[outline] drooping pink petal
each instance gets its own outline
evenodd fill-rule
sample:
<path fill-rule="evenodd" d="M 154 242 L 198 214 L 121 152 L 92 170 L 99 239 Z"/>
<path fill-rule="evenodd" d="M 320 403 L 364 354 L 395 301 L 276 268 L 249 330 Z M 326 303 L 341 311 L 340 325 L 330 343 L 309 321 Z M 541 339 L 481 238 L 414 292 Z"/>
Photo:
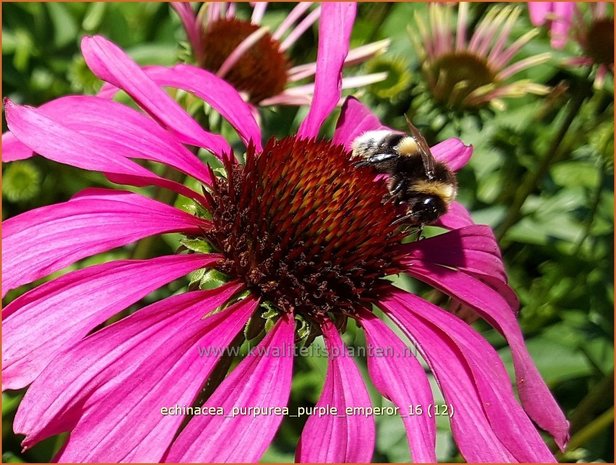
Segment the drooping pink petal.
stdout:
<path fill-rule="evenodd" d="M 245 324 L 258 302 L 250 298 L 208 318 L 204 315 L 226 302 L 239 287 L 236 283 L 211 291 L 197 291 L 173 296 L 146 307 L 118 322 L 95 333 L 58 355 L 28 389 L 16 417 L 14 430 L 27 435 L 22 444 L 26 447 L 69 428 L 71 435 L 59 459 L 64 462 L 155 462 L 160 460 L 170 444 L 184 418 L 183 414 L 168 416 L 161 414 L 162 408 L 191 405 L 227 346 Z M 205 348 L 211 349 L 211 356 L 200 355 Z M 64 374 L 60 380 L 56 373 Z"/>
<path fill-rule="evenodd" d="M 205 4 L 207 7 L 207 19 L 206 23 L 208 25 L 222 17 L 222 8 L 225 6 L 223 2 L 209 2 Z"/>
<path fill-rule="evenodd" d="M 431 151 L 437 161 L 446 163 L 449 168 L 455 171 L 457 171 L 466 165 L 472 156 L 473 148 L 472 146 L 466 145 L 459 139 L 455 138 L 450 138 L 431 147 Z"/>
<path fill-rule="evenodd" d="M 290 48 L 303 34 L 304 32 L 314 24 L 314 22 L 318 20 L 322 13 L 322 7 L 317 7 L 304 18 L 300 23 L 296 25 L 286 38 L 284 39 L 280 45 L 280 51 L 284 52 Z"/>
<path fill-rule="evenodd" d="M 413 462 L 432 463 L 437 461 L 435 452 L 436 442 L 436 424 L 434 416 L 424 415 L 409 415 L 409 405 L 426 405 L 434 404 L 431 388 L 423 368 L 413 355 L 407 349 L 404 343 L 380 320 L 371 312 L 364 310 L 359 315 L 360 322 L 365 331 L 368 350 L 368 368 L 371 380 L 381 394 L 392 401 L 400 410 L 402 419 L 405 425 Z"/>
<path fill-rule="evenodd" d="M 198 22 L 195 14 L 190 3 L 188 2 L 170 2 L 171 6 L 177 13 L 180 18 L 194 54 L 198 62 L 202 61 L 203 53 L 203 45 L 200 39 L 200 34 L 201 34 Z"/>
<path fill-rule="evenodd" d="M 206 184 L 211 184 L 210 173 L 205 164 L 189 151 L 166 131 L 152 120 L 127 106 L 105 99 L 89 96 L 69 96 L 53 100 L 39 107 L 40 112 L 55 121 L 60 121 L 67 127 L 89 138 L 97 149 L 103 146 L 108 147 L 112 153 L 130 158 L 146 159 L 166 164 L 183 172 Z"/>
<path fill-rule="evenodd" d="M 227 2 L 227 7 L 226 18 L 231 18 L 235 17 L 236 11 L 236 4 L 233 2 Z"/>
<path fill-rule="evenodd" d="M 171 189 L 181 194 L 198 201 L 204 199 L 201 195 L 178 183 L 162 178 L 119 153 L 117 143 L 103 143 L 101 139 L 92 139 L 45 115 L 41 110 L 25 106 L 18 106 L 7 100 L 5 104 L 5 112 L 9 129 L 23 144 L 27 146 L 33 151 L 51 160 L 84 169 L 104 172 L 112 181 L 130 184 L 138 186 L 155 185 Z"/>
<path fill-rule="evenodd" d="M 312 2 L 300 2 L 294 7 L 284 19 L 276 30 L 272 35 L 272 38 L 276 40 L 280 40 L 281 38 L 288 29 L 312 6 Z"/>
<path fill-rule="evenodd" d="M 283 92 L 275 96 L 265 99 L 259 102 L 259 106 L 265 107 L 268 106 L 280 105 L 289 106 L 299 106 L 310 105 L 312 99 L 312 95 L 290 95 L 285 92 Z"/>
<path fill-rule="evenodd" d="M 551 25 L 551 45 L 556 49 L 561 49 L 567 44 L 569 32 L 571 28 L 574 14 L 577 7 L 576 2 L 553 2 L 553 10 L 554 18 Z"/>
<path fill-rule="evenodd" d="M 116 261 L 94 266 L 69 273 L 36 288 L 13 301 L 3 311 L 3 389 L 18 389 L 29 384 L 59 351 L 85 336 L 91 329 L 139 300 L 161 286 L 199 268 L 207 266 L 220 258 L 216 255 L 185 255 L 165 256 L 143 261 Z"/>
<path fill-rule="evenodd" d="M 461 50 L 466 47 L 467 24 L 468 20 L 468 11 L 469 5 L 466 3 L 460 3 L 458 11 L 458 16 L 456 24 L 456 28 L 455 49 L 457 51 Z"/>
<path fill-rule="evenodd" d="M 254 24 L 260 24 L 268 5 L 268 2 L 255 2 L 253 5 L 253 12 L 251 18 L 251 22 Z"/>
<path fill-rule="evenodd" d="M 466 272 L 491 287 L 505 299 L 515 314 L 519 308 L 519 301 L 515 293 L 507 283 L 507 277 L 499 248 L 491 228 L 484 225 L 471 225 L 438 236 L 404 245 L 402 250 L 407 254 L 402 261 L 407 268 L 413 268 L 417 261 L 430 264 L 434 264 L 462 270 Z"/>
<path fill-rule="evenodd" d="M 382 81 L 387 78 L 387 72 L 380 72 L 371 74 L 352 76 L 343 78 L 341 84 L 341 89 L 345 89 L 358 88 Z M 314 95 L 315 83 L 309 83 L 304 85 L 289 87 L 281 94 L 277 95 L 296 96 L 304 95 L 309 96 Z M 274 97 L 267 100 L 270 102 L 276 97 Z"/>
<path fill-rule="evenodd" d="M 531 22 L 534 26 L 541 26 L 547 21 L 548 17 L 552 10 L 554 2 L 537 2 L 533 1 L 527 3 L 528 8 Z"/>
<path fill-rule="evenodd" d="M 435 225 L 448 229 L 457 229 L 468 226 L 473 225 L 474 223 L 469 212 L 463 205 L 455 201 L 449 205 L 448 211 L 435 222 Z"/>
<path fill-rule="evenodd" d="M 350 36 L 355 17 L 357 4 L 347 2 L 343 3 L 333 2 L 323 4 L 319 27 L 318 51 L 317 60 L 317 70 L 315 78 L 315 90 L 314 97 L 307 116 L 300 126 L 298 133 L 301 137 L 310 138 L 318 136 L 321 125 L 337 104 L 341 95 L 341 75 L 343 64 L 349 50 Z"/>
<path fill-rule="evenodd" d="M 104 189 L 90 189 L 67 202 L 38 208 L 4 221 L 2 231 L 2 267 L 3 279 L 2 288 L 3 296 L 10 290 L 59 270 L 83 258 L 122 246 L 151 235 L 173 232 L 198 233 L 208 226 L 208 222 L 169 206 L 134 193 Z"/>
<path fill-rule="evenodd" d="M 8 131 L 2 134 L 2 162 L 8 162 L 26 159 L 32 157 L 33 153 L 30 149 L 18 140 L 11 132 Z"/>
<path fill-rule="evenodd" d="M 505 368 L 495 350 L 477 333 L 468 325 L 452 315 L 414 295 L 401 291 L 395 291 L 389 305 L 389 310 L 395 318 L 418 342 L 426 354 L 438 352 L 434 345 L 447 346 L 459 354 L 459 362 L 469 370 L 469 374 L 476 387 L 484 413 L 497 437 L 518 462 L 555 462 L 554 458 L 526 414 L 516 400 Z"/>
<path fill-rule="evenodd" d="M 540 375 L 527 350 L 519 325 L 507 299 L 476 277 L 458 270 L 454 271 L 445 267 L 419 262 L 415 262 L 412 268 L 407 269 L 408 273 L 438 289 L 470 307 L 504 336 L 511 347 L 516 375 L 516 380 L 521 401 L 526 411 L 537 424 L 552 435 L 559 447 L 563 448 L 568 439 L 568 422 Z"/>
<path fill-rule="evenodd" d="M 349 52 L 345 61 L 344 66 L 346 67 L 360 64 L 378 55 L 387 51 L 391 43 L 391 39 L 387 38 L 378 41 L 369 43 L 352 49 Z"/>
<path fill-rule="evenodd" d="M 421 261 L 461 269 L 470 272 L 496 277 L 506 283 L 507 278 L 499 248 L 491 228 L 484 225 L 473 225 L 451 231 L 437 236 L 403 245 L 402 250 L 406 254 L 402 262 L 410 268 L 415 261 Z"/>
<path fill-rule="evenodd" d="M 347 408 L 356 409 L 371 409 L 371 401 L 360 373 L 347 350 L 334 325 L 328 319 L 321 326 L 328 353 L 328 369 L 323 389 L 316 407 L 335 407 L 338 414 L 311 415 L 305 425 L 296 452 L 296 461 L 302 462 L 341 463 L 348 462 L 363 463 L 370 462 L 374 451 L 375 429 L 373 417 L 359 414 L 351 415 L 347 413 Z"/>
<path fill-rule="evenodd" d="M 261 150 L 261 131 L 253 115 L 250 107 L 230 84 L 207 71 L 190 65 L 177 65 L 170 68 L 159 66 L 152 66 L 143 68 L 147 75 L 160 86 L 168 86 L 181 89 L 192 93 L 201 98 L 225 118 L 236 130 L 246 145 L 252 141 L 257 150 Z"/>
<path fill-rule="evenodd" d="M 294 347 L 294 318 L 285 313 L 263 340 L 227 377 L 205 403 L 204 407 L 222 408 L 225 415 L 203 416 L 194 416 L 173 444 L 164 461 L 170 462 L 197 462 L 201 463 L 224 462 L 257 462 L 266 450 L 274 436 L 283 418 L 283 410 L 287 405 L 291 384 Z M 266 413 L 251 411 L 250 408 L 265 409 Z"/>
<path fill-rule="evenodd" d="M 344 67 L 354 66 L 362 63 L 375 56 L 386 51 L 391 43 L 391 39 L 384 39 L 379 41 L 370 43 L 350 50 L 344 62 Z M 316 63 L 314 62 L 294 66 L 289 70 L 288 77 L 289 82 L 296 82 L 306 78 L 315 74 L 316 70 Z"/>
<path fill-rule="evenodd" d="M 201 128 L 198 123 L 187 114 L 179 105 L 145 74 L 146 73 L 118 47 L 101 36 L 83 37 L 81 45 L 83 55 L 89 67 L 97 77 L 112 84 L 128 93 L 140 106 L 184 143 L 205 148 L 220 156 L 224 153 L 231 153 L 231 148 L 223 137 L 209 133 Z"/>
<path fill-rule="evenodd" d="M 479 396 L 462 354 L 443 339 L 430 331 L 425 322 L 418 318 L 408 311 L 408 306 L 390 296 L 379 303 L 379 307 L 389 315 L 415 344 L 437 379 L 449 411 L 453 411 L 450 420 L 453 436 L 461 453 L 468 462 L 511 462 L 515 459 L 498 438 L 485 415 Z M 422 406 L 422 414 L 426 413 L 428 406 Z"/>
<path fill-rule="evenodd" d="M 347 150 L 352 150 L 352 142 L 359 136 L 367 131 L 389 129 L 381 123 L 379 119 L 365 106 L 360 101 L 353 97 L 348 97 L 343 104 L 334 134 L 333 139 L 333 143 L 345 146 Z"/>

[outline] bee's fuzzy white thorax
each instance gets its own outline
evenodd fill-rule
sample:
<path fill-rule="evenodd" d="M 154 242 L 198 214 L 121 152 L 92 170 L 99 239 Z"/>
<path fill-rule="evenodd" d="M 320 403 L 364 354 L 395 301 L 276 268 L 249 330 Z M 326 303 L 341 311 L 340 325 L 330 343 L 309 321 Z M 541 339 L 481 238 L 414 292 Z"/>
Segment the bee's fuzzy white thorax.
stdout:
<path fill-rule="evenodd" d="M 368 145 L 368 146 L 376 145 L 382 141 L 385 137 L 392 133 L 388 130 L 374 130 L 372 131 L 368 131 L 355 138 L 352 144 L 353 149 Z"/>

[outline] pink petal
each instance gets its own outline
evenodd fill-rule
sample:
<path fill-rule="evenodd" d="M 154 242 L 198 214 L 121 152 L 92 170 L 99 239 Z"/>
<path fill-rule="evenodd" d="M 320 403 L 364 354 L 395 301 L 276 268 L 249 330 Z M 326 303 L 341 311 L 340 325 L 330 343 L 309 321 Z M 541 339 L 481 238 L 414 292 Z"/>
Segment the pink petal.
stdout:
<path fill-rule="evenodd" d="M 349 50 L 350 35 L 355 17 L 357 5 L 349 2 L 345 3 L 334 2 L 323 4 L 319 27 L 319 36 L 317 62 L 317 70 L 315 78 L 315 90 L 314 97 L 307 116 L 300 126 L 298 133 L 300 137 L 310 138 L 317 137 L 322 124 L 327 117 L 335 107 L 341 95 L 341 76 L 343 64 Z"/>
<path fill-rule="evenodd" d="M 443 267 L 425 263 L 415 262 L 413 267 L 407 270 L 410 274 L 449 295 L 473 309 L 504 336 L 511 347 L 520 398 L 525 409 L 537 424 L 552 435 L 559 447 L 563 448 L 568 439 L 568 422 L 545 384 L 527 351 L 520 328 L 507 300 L 492 288 L 473 276 Z"/>
<path fill-rule="evenodd" d="M 105 99 L 89 96 L 69 96 L 50 101 L 39 108 L 41 113 L 56 121 L 61 121 L 66 126 L 93 140 L 96 147 L 107 146 L 116 153 L 131 158 L 145 159 L 167 164 L 207 184 L 211 183 L 210 173 L 206 165 L 155 122 L 127 106 Z"/>
<path fill-rule="evenodd" d="M 467 462 L 512 462 L 516 460 L 496 435 L 483 410 L 482 404 L 467 364 L 463 356 L 451 342 L 446 340 L 442 335 L 431 329 L 424 320 L 419 318 L 406 302 L 407 294 L 400 300 L 394 297 L 403 291 L 399 291 L 379 303 L 379 307 L 390 316 L 413 342 L 434 373 L 449 410 L 453 410 L 450 420 L 453 435 L 458 448 Z M 428 406 L 422 405 L 422 414 L 427 414 Z M 427 302 L 422 302 L 419 308 L 425 311 Z"/>
<path fill-rule="evenodd" d="M 399 301 L 394 294 L 378 304 L 380 308 L 391 317 L 413 342 L 434 373 L 449 409 L 454 411 L 450 418 L 452 433 L 460 452 L 468 462 L 511 462 L 515 460 L 498 438 L 485 415 L 478 393 L 463 357 L 455 348 L 446 343 L 441 334 L 431 331 L 424 321 L 416 317 L 404 300 Z M 426 413 L 428 406 L 422 405 L 422 414 Z M 424 309 L 423 305 L 418 308 Z"/>
<path fill-rule="evenodd" d="M 571 28 L 576 6 L 575 2 L 554 2 L 553 7 L 553 13 L 555 17 L 551 25 L 551 45 L 556 49 L 561 49 L 567 44 L 569 32 Z"/>
<path fill-rule="evenodd" d="M 171 6 L 176 12 L 180 18 L 194 54 L 197 62 L 201 62 L 203 55 L 203 45 L 200 39 L 201 32 L 199 26 L 196 16 L 189 2 L 170 2 Z"/>
<path fill-rule="evenodd" d="M 261 21 L 265 13 L 266 9 L 268 5 L 268 2 L 256 2 L 253 6 L 253 14 L 252 12 L 251 22 L 254 24 L 260 24 Z"/>
<path fill-rule="evenodd" d="M 8 127 L 15 136 L 32 150 L 51 160 L 84 169 L 104 172 L 111 180 L 139 186 L 150 185 L 156 185 L 171 189 L 197 201 L 202 200 L 202 196 L 181 184 L 162 178 L 145 168 L 118 153 L 118 143 L 102 143 L 100 139 L 92 139 L 44 115 L 41 110 L 25 106 L 18 106 L 7 100 L 5 104 L 5 108 Z"/>
<path fill-rule="evenodd" d="M 473 147 L 465 145 L 460 139 L 454 138 L 450 138 L 431 147 L 431 151 L 437 161 L 446 163 L 450 169 L 457 171 L 466 165 L 472 156 Z"/>
<path fill-rule="evenodd" d="M 70 429 L 71 435 L 59 459 L 64 462 L 155 462 L 161 459 L 184 419 L 184 415 L 166 416 L 161 414 L 161 407 L 191 406 L 226 347 L 242 328 L 257 305 L 256 300 L 248 299 L 208 318 L 202 316 L 227 301 L 240 286 L 235 284 L 212 291 L 199 291 L 172 296 L 142 309 L 122 320 L 93 334 L 57 356 L 27 391 L 15 420 L 15 430 L 27 434 L 22 444 L 27 447 L 49 436 Z M 199 352 L 207 347 L 218 350 L 209 357 L 202 357 Z"/>
<path fill-rule="evenodd" d="M 435 224 L 435 225 L 443 227 L 447 229 L 457 229 L 472 225 L 475 224 L 474 223 L 468 210 L 458 202 L 454 201 L 450 205 L 447 213 L 440 217 Z"/>
<path fill-rule="evenodd" d="M 433 463 L 437 461 L 435 452 L 436 440 L 436 425 L 435 418 L 427 415 L 408 415 L 410 405 L 426 405 L 434 404 L 431 388 L 423 368 L 413 355 L 409 353 L 404 343 L 382 322 L 371 312 L 363 310 L 359 319 L 365 331 L 368 351 L 368 370 L 373 383 L 382 395 L 391 400 L 399 409 L 406 429 L 413 462 Z"/>
<path fill-rule="evenodd" d="M 136 302 L 154 290 L 196 269 L 207 266 L 221 257 L 214 255 L 178 255 L 161 257 L 143 261 L 116 261 L 94 266 L 69 273 L 36 288 L 13 301 L 3 311 L 3 389 L 18 389 L 32 382 L 57 353 L 83 337 L 94 327 Z"/>
<path fill-rule="evenodd" d="M 32 157 L 33 153 L 30 149 L 18 140 L 11 132 L 8 131 L 2 134 L 2 162 L 8 162 L 26 159 Z"/>
<path fill-rule="evenodd" d="M 353 97 L 347 97 L 342 107 L 333 138 L 333 143 L 345 146 L 348 151 L 352 150 L 352 143 L 356 138 L 367 131 L 389 129 L 381 123 L 379 119 L 365 106 L 360 101 Z"/>
<path fill-rule="evenodd" d="M 318 20 L 322 13 L 322 7 L 317 7 L 298 23 L 289 34 L 282 42 L 280 45 L 280 51 L 286 51 L 302 36 L 304 32 L 314 24 L 314 22 Z"/>
<path fill-rule="evenodd" d="M 457 318 L 420 298 L 402 291 L 396 291 L 394 299 L 399 305 L 394 305 L 396 318 L 416 337 L 425 353 L 433 351 L 435 342 L 440 340 L 440 344 L 450 347 L 460 354 L 459 361 L 463 366 L 467 366 L 476 387 L 486 416 L 492 428 L 507 450 L 513 454 L 517 461 L 526 462 L 555 462 L 554 458 L 529 419 L 516 400 L 506 370 L 495 350 L 477 333 L 469 326 Z"/>
<path fill-rule="evenodd" d="M 441 265 L 498 278 L 505 283 L 507 278 L 499 248 L 491 228 L 484 225 L 473 225 L 451 231 L 431 238 L 410 243 L 402 246 L 402 250 L 407 255 L 403 258 L 403 262 L 407 267 L 412 267 L 415 261 Z"/>
<path fill-rule="evenodd" d="M 228 143 L 220 136 L 206 132 L 178 104 L 152 81 L 139 66 L 126 55 L 121 49 L 111 42 L 100 36 L 84 37 L 81 44 L 82 52 L 86 62 L 96 76 L 127 92 L 130 96 L 156 120 L 185 143 L 205 148 L 220 156 L 224 153 L 230 153 L 231 149 Z"/>
<path fill-rule="evenodd" d="M 168 86 L 181 89 L 192 93 L 202 99 L 219 113 L 233 126 L 246 144 L 252 142 L 258 151 L 262 151 L 261 140 L 261 131 L 251 111 L 250 107 L 233 87 L 224 80 L 205 70 L 189 65 L 177 65 L 170 68 L 159 66 L 151 66 L 143 69 L 147 76 L 160 86 Z"/>
<path fill-rule="evenodd" d="M 90 189 L 67 202 L 35 209 L 4 221 L 2 231 L 2 248 L 3 296 L 10 290 L 59 270 L 83 258 L 121 246 L 151 235 L 173 232 L 198 233 L 208 226 L 207 222 L 175 208 L 133 193 L 103 189 Z"/>
<path fill-rule="evenodd" d="M 528 8 L 531 21 L 534 26 L 540 26 L 544 24 L 547 20 L 547 16 L 551 13 L 553 6 L 556 2 L 533 2 L 535 1 L 527 3 Z"/>
<path fill-rule="evenodd" d="M 283 35 L 311 6 L 313 2 L 300 2 L 294 7 L 284 19 L 272 35 L 275 40 L 280 40 Z"/>
<path fill-rule="evenodd" d="M 323 390 L 317 404 L 317 408 L 337 408 L 337 414 L 329 413 L 322 416 L 311 415 L 305 425 L 296 452 L 296 460 L 303 463 L 312 462 L 332 463 L 341 462 L 369 463 L 373 455 L 375 436 L 374 417 L 363 415 L 350 415 L 345 412 L 347 408 L 361 408 L 365 410 L 371 408 L 371 401 L 360 373 L 344 345 L 336 328 L 330 321 L 326 320 L 321 326 L 328 353 L 328 369 Z"/>
<path fill-rule="evenodd" d="M 260 344 L 233 370 L 205 403 L 206 407 L 222 408 L 225 415 L 205 416 L 194 416 L 173 444 L 165 460 L 169 462 L 198 462 L 202 463 L 221 462 L 257 462 L 265 452 L 283 419 L 282 410 L 286 407 L 291 386 L 294 344 L 294 320 L 292 316 L 284 314 Z M 269 413 L 251 414 L 247 409 L 251 408 L 270 409 Z M 233 417 L 234 408 L 238 409 Z"/>

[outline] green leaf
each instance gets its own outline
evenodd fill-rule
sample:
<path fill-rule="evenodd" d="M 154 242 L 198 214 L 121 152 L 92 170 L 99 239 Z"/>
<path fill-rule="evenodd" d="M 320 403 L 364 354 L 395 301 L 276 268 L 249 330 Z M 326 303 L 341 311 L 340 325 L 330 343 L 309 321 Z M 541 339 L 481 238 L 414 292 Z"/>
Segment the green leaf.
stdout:
<path fill-rule="evenodd" d="M 572 348 L 572 344 L 575 345 L 571 335 L 561 334 L 563 332 L 557 331 L 560 341 L 559 343 L 545 336 L 537 337 L 527 341 L 526 345 L 531 356 L 543 378 L 549 386 L 554 386 L 568 379 L 592 374 L 592 367 L 586 358 L 580 353 Z M 513 375 L 513 364 L 509 348 L 499 351 L 506 366 L 509 369 L 510 375 Z"/>
<path fill-rule="evenodd" d="M 54 28 L 54 45 L 59 48 L 63 47 L 76 40 L 78 30 L 76 22 L 69 12 L 67 10 L 66 4 L 53 2 L 46 3 L 49 12 L 50 18 Z"/>

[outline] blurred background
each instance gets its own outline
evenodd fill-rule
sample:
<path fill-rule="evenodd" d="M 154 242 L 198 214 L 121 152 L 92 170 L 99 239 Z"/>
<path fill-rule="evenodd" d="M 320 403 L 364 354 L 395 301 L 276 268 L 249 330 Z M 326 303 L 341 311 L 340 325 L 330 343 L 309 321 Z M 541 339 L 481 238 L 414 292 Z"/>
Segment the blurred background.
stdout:
<path fill-rule="evenodd" d="M 544 96 L 521 92 L 520 96 L 471 108 L 440 100 L 426 73 L 427 59 L 412 45 L 422 31 L 416 19 L 429 15 L 426 4 L 361 3 L 351 42 L 357 46 L 381 39 L 391 39 L 390 50 L 345 74 L 389 72 L 387 80 L 353 92 L 391 127 L 405 130 L 403 114 L 409 115 L 431 144 L 455 136 L 474 146 L 474 157 L 459 174 L 459 200 L 472 212 L 475 222 L 491 225 L 499 238 L 510 280 L 522 303 L 519 317 L 532 357 L 571 422 L 572 437 L 568 451 L 557 456 L 560 461 L 613 461 L 613 256 L 613 131 L 613 77 L 610 73 L 602 84 L 594 82 L 596 67 L 572 67 L 563 61 L 592 51 L 572 39 L 561 51 L 552 49 L 548 30 L 544 28 L 515 55 L 515 61 L 549 52 L 551 58 L 524 70 L 515 78 L 546 86 Z M 191 59 L 182 25 L 168 4 L 156 3 L 2 3 L 2 96 L 34 106 L 65 94 L 94 94 L 102 84 L 89 72 L 78 48 L 81 36 L 101 33 L 122 47 L 139 63 L 169 65 Z M 111 185 L 103 176 L 37 158 L 3 165 L 2 211 L 3 219 L 43 205 L 64 201 L 84 187 Z M 2 462 L 48 462 L 64 438 L 54 437 L 21 454 L 20 439 L 12 433 L 12 419 L 23 392 L 3 393 Z M 409 456 L 403 425 L 398 417 L 378 416 L 375 462 L 408 462 Z M 297 360 L 291 405 L 312 405 L 318 400 L 326 368 L 326 359 L 308 358 Z M 294 450 L 305 419 L 286 418 L 264 461 L 293 461 Z M 287 133 L 290 126 L 297 127 L 304 110 L 277 107 L 261 109 L 263 124 L 270 135 Z M 299 64 L 314 60 L 316 53 L 316 25 L 290 51 L 291 62 Z M 451 441 L 448 423 L 439 419 L 438 460 L 452 462 L 462 460 Z M 512 24 L 510 43 L 532 29 L 526 5 L 518 3 L 519 15 Z M 472 32 L 500 4 L 471 4 L 468 25 Z M 503 339 L 494 331 L 477 323 L 477 327 L 500 352 L 509 369 L 512 359 Z M 293 4 L 271 4 L 263 21 L 267 24 L 279 24 Z M 130 256 L 130 248 L 117 250 L 82 262 L 79 266 Z M 171 252 L 178 239 L 170 238 L 151 245 L 151 256 Z M 362 345 L 361 332 L 344 335 L 347 343 Z M 238 5 L 238 15 L 250 16 L 248 4 Z M 588 24 L 592 21 L 588 6 L 581 9 Z M 376 405 L 387 404 L 372 390 Z M 455 28 L 455 7 L 450 24 Z M 150 300 L 164 295 L 164 288 Z"/>

